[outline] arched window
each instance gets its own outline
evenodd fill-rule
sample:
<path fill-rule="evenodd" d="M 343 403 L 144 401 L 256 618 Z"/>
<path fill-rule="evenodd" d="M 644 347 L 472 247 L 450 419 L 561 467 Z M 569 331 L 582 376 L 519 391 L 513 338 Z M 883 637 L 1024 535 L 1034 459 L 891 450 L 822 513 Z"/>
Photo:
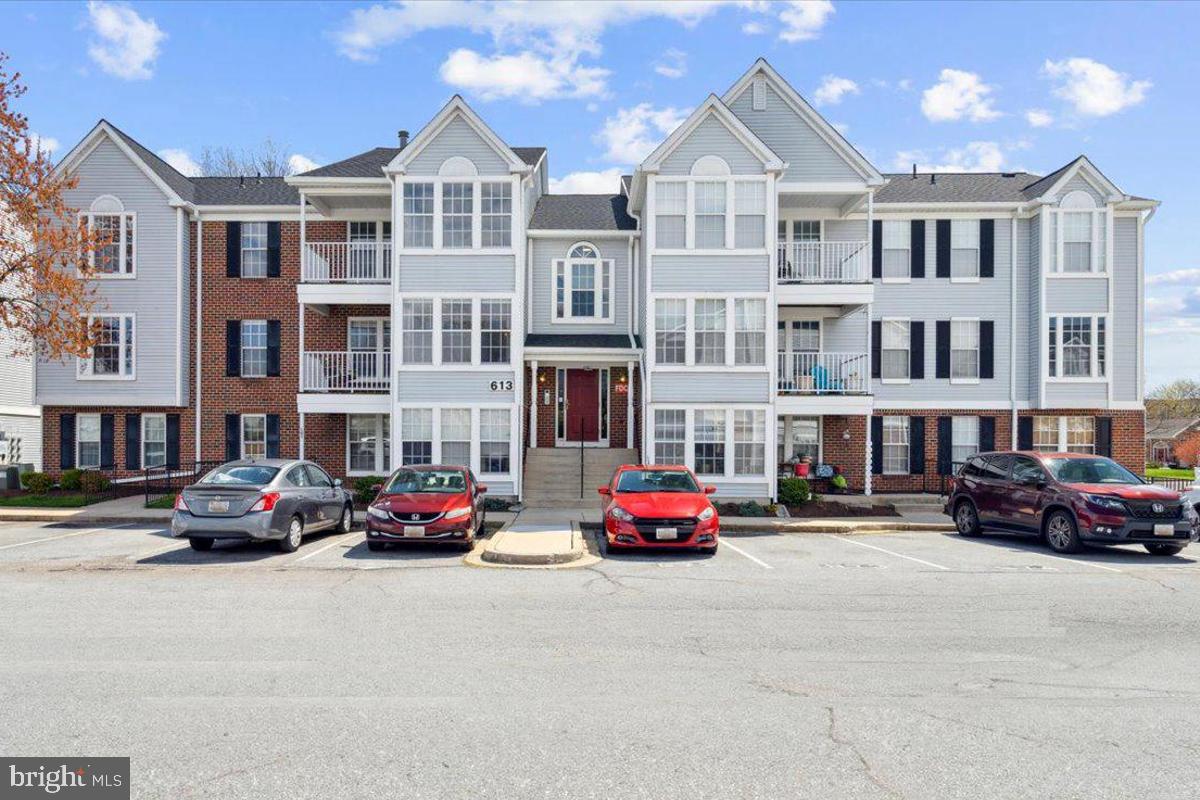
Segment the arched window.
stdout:
<path fill-rule="evenodd" d="M 1066 194 L 1061 200 L 1058 215 L 1058 251 L 1055 256 L 1061 255 L 1058 265 L 1058 271 L 1066 273 L 1083 273 L 1104 271 L 1103 259 L 1105 230 L 1103 210 L 1098 210 L 1094 197 L 1086 191 L 1075 190 Z"/>
<path fill-rule="evenodd" d="M 1096 209 L 1096 204 L 1094 198 L 1088 192 L 1081 190 L 1074 190 L 1065 195 L 1060 205 L 1064 209 Z"/>
<path fill-rule="evenodd" d="M 86 223 L 89 230 L 102 236 L 107 242 L 88 254 L 88 265 L 97 277 L 133 277 L 136 266 L 136 218 L 134 212 L 127 212 L 122 201 L 115 196 L 107 194 L 97 197 L 91 204 L 88 212 L 80 214 L 81 221 Z"/>
<path fill-rule="evenodd" d="M 728 176 L 732 173 L 729 164 L 721 157 L 714 155 L 705 155 L 696 160 L 691 169 L 692 176 Z"/>
<path fill-rule="evenodd" d="M 613 260 L 603 258 L 600 249 L 590 242 L 579 242 L 568 247 L 566 258 L 553 261 L 553 321 L 564 323 L 613 322 Z"/>
<path fill-rule="evenodd" d="M 461 156 L 454 156 L 447 159 L 441 164 L 438 174 L 444 177 L 472 177 L 478 175 L 478 171 L 475 164 L 469 159 Z"/>

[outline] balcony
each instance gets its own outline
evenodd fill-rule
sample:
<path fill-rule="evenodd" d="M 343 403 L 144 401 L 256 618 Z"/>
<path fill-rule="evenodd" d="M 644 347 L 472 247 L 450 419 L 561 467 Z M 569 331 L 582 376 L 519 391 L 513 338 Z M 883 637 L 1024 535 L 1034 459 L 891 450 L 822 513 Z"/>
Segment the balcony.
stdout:
<path fill-rule="evenodd" d="M 873 296 L 869 245 L 864 241 L 806 241 L 777 245 L 778 287 L 781 304 L 814 304 L 855 305 L 870 302 Z"/>
<path fill-rule="evenodd" d="M 780 413 L 803 414 L 836 414 L 867 413 L 870 408 L 870 382 L 867 353 L 801 352 L 799 353 L 778 353 L 778 402 Z"/>
<path fill-rule="evenodd" d="M 364 351 L 307 351 L 302 354 L 301 367 L 300 394 L 298 398 L 298 410 L 302 412 L 347 413 L 385 413 L 390 402 L 391 372 L 390 352 Z"/>
<path fill-rule="evenodd" d="M 390 242 L 365 241 L 309 242 L 304 244 L 301 282 L 298 287 L 298 295 L 301 302 L 320 304 L 351 303 L 373 303 L 388 302 L 388 294 L 381 295 L 381 287 L 389 285 L 391 280 L 392 246 Z"/>

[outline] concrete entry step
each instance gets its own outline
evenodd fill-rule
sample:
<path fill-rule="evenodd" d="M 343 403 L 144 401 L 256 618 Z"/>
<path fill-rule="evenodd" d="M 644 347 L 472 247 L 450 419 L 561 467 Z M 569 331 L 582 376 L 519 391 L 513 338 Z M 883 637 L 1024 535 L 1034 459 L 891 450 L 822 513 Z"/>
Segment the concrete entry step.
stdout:
<path fill-rule="evenodd" d="M 637 462 L 637 451 L 633 449 L 587 447 L 531 448 L 526 450 L 524 481 L 524 501 L 529 507 L 547 504 L 556 505 L 572 501 L 589 500 L 594 498 L 596 488 L 607 483 L 618 465 Z"/>

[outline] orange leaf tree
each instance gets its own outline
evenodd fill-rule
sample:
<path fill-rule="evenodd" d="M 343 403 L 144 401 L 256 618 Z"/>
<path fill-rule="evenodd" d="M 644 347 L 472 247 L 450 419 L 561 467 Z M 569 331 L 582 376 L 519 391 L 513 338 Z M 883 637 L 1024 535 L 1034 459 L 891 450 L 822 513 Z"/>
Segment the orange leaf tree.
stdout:
<path fill-rule="evenodd" d="M 1174 448 L 1175 455 L 1178 462 L 1186 466 L 1195 466 L 1200 463 L 1200 434 L 1194 434 L 1178 443 Z"/>
<path fill-rule="evenodd" d="M 76 209 L 68 207 L 63 194 L 76 186 L 76 178 L 60 173 L 30 135 L 27 118 L 12 106 L 26 91 L 18 73 L 7 72 L 7 55 L 0 52 L 0 327 L 15 333 L 17 354 L 33 353 L 56 361 L 71 356 L 87 356 L 94 332 L 82 323 L 95 304 L 95 290 L 89 278 L 89 255 L 109 243 L 105 236 L 80 225 Z"/>

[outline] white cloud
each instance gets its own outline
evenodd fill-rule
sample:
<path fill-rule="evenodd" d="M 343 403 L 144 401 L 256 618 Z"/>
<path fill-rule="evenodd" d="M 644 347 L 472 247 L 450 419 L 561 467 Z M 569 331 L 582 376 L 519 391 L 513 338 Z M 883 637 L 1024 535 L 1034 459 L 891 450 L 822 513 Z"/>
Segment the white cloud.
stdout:
<path fill-rule="evenodd" d="M 795 42 L 815 39 L 830 17 L 836 12 L 831 0 L 792 0 L 778 16 L 783 26 L 778 38 L 787 42 Z"/>
<path fill-rule="evenodd" d="M 88 49 L 89 56 L 106 72 L 126 80 L 138 80 L 152 78 L 154 62 L 160 53 L 160 45 L 167 36 L 152 19 L 144 19 L 128 5 L 92 0 L 87 5 L 93 32 L 100 38 L 91 42 Z"/>
<path fill-rule="evenodd" d="M 1200 269 L 1194 268 L 1188 268 L 1147 275 L 1145 280 L 1146 286 L 1188 284 L 1200 287 Z"/>
<path fill-rule="evenodd" d="M 898 81 L 896 86 L 901 90 L 906 91 L 911 90 L 913 83 L 911 79 L 906 78 Z"/>
<path fill-rule="evenodd" d="M 687 54 L 676 48 L 668 48 L 654 64 L 654 71 L 660 75 L 674 79 L 683 77 L 687 71 Z"/>
<path fill-rule="evenodd" d="M 200 165 L 196 162 L 186 150 L 175 148 L 168 148 L 157 151 L 157 155 L 182 174 L 189 177 L 201 176 L 202 172 Z"/>
<path fill-rule="evenodd" d="M 485 100 L 512 98 L 530 104 L 553 98 L 597 96 L 604 93 L 608 69 L 582 66 L 572 59 L 546 58 L 529 51 L 511 55 L 485 56 L 466 48 L 453 51 L 441 66 L 440 73 L 443 82 L 469 92 Z"/>
<path fill-rule="evenodd" d="M 28 137 L 34 150 L 39 151 L 49 155 L 59 149 L 61 143 L 56 138 L 50 137 L 45 137 L 33 131 L 28 131 Z"/>
<path fill-rule="evenodd" d="M 742 25 L 741 29 L 744 34 L 749 35 L 761 35 L 766 33 L 766 26 L 759 22 L 747 22 Z"/>
<path fill-rule="evenodd" d="M 1025 117 L 1029 125 L 1036 128 L 1048 127 L 1053 124 L 1054 118 L 1050 112 L 1043 109 L 1028 109 L 1025 113 Z"/>
<path fill-rule="evenodd" d="M 1088 58 L 1074 57 L 1055 62 L 1048 60 L 1043 64 L 1043 74 L 1059 83 L 1054 90 L 1055 95 L 1067 101 L 1076 113 L 1085 116 L 1099 117 L 1111 115 L 1142 102 L 1147 91 L 1153 84 L 1147 80 L 1131 80 L 1128 74 L 1118 72 L 1106 65 Z"/>
<path fill-rule="evenodd" d="M 923 92 L 921 106 L 923 114 L 932 122 L 953 121 L 966 118 L 974 122 L 989 121 L 1002 115 L 992 107 L 993 98 L 989 97 L 994 88 L 984 83 L 978 74 L 944 67 L 939 74 L 939 82 Z"/>
<path fill-rule="evenodd" d="M 924 150 L 899 151 L 894 160 L 894 168 L 898 171 L 908 171 L 915 162 L 919 172 L 1000 172 L 1005 166 L 1005 155 L 999 143 L 992 141 L 974 141 L 960 148 L 949 148 L 942 150 L 939 156 L 933 158 Z"/>
<path fill-rule="evenodd" d="M 813 96 L 816 105 L 835 105 L 841 102 L 844 96 L 848 94 L 858 95 L 862 92 L 855 81 L 842 77 L 831 75 L 825 75 L 821 84 L 815 91 Z"/>
<path fill-rule="evenodd" d="M 607 118 L 601 130 L 596 136 L 596 140 L 606 148 L 605 159 L 623 164 L 636 165 L 646 158 L 665 137 L 687 118 L 691 110 L 672 107 L 656 109 L 647 102 L 630 108 L 619 109 L 615 115 Z"/>
<path fill-rule="evenodd" d="M 309 171 L 320 167 L 319 163 L 301 154 L 298 153 L 288 156 L 288 167 L 292 174 L 297 174 Z"/>
<path fill-rule="evenodd" d="M 618 167 L 599 171 L 582 171 L 570 173 L 560 179 L 551 177 L 549 184 L 550 192 L 558 194 L 614 194 L 619 192 L 619 183 L 621 171 Z"/>

